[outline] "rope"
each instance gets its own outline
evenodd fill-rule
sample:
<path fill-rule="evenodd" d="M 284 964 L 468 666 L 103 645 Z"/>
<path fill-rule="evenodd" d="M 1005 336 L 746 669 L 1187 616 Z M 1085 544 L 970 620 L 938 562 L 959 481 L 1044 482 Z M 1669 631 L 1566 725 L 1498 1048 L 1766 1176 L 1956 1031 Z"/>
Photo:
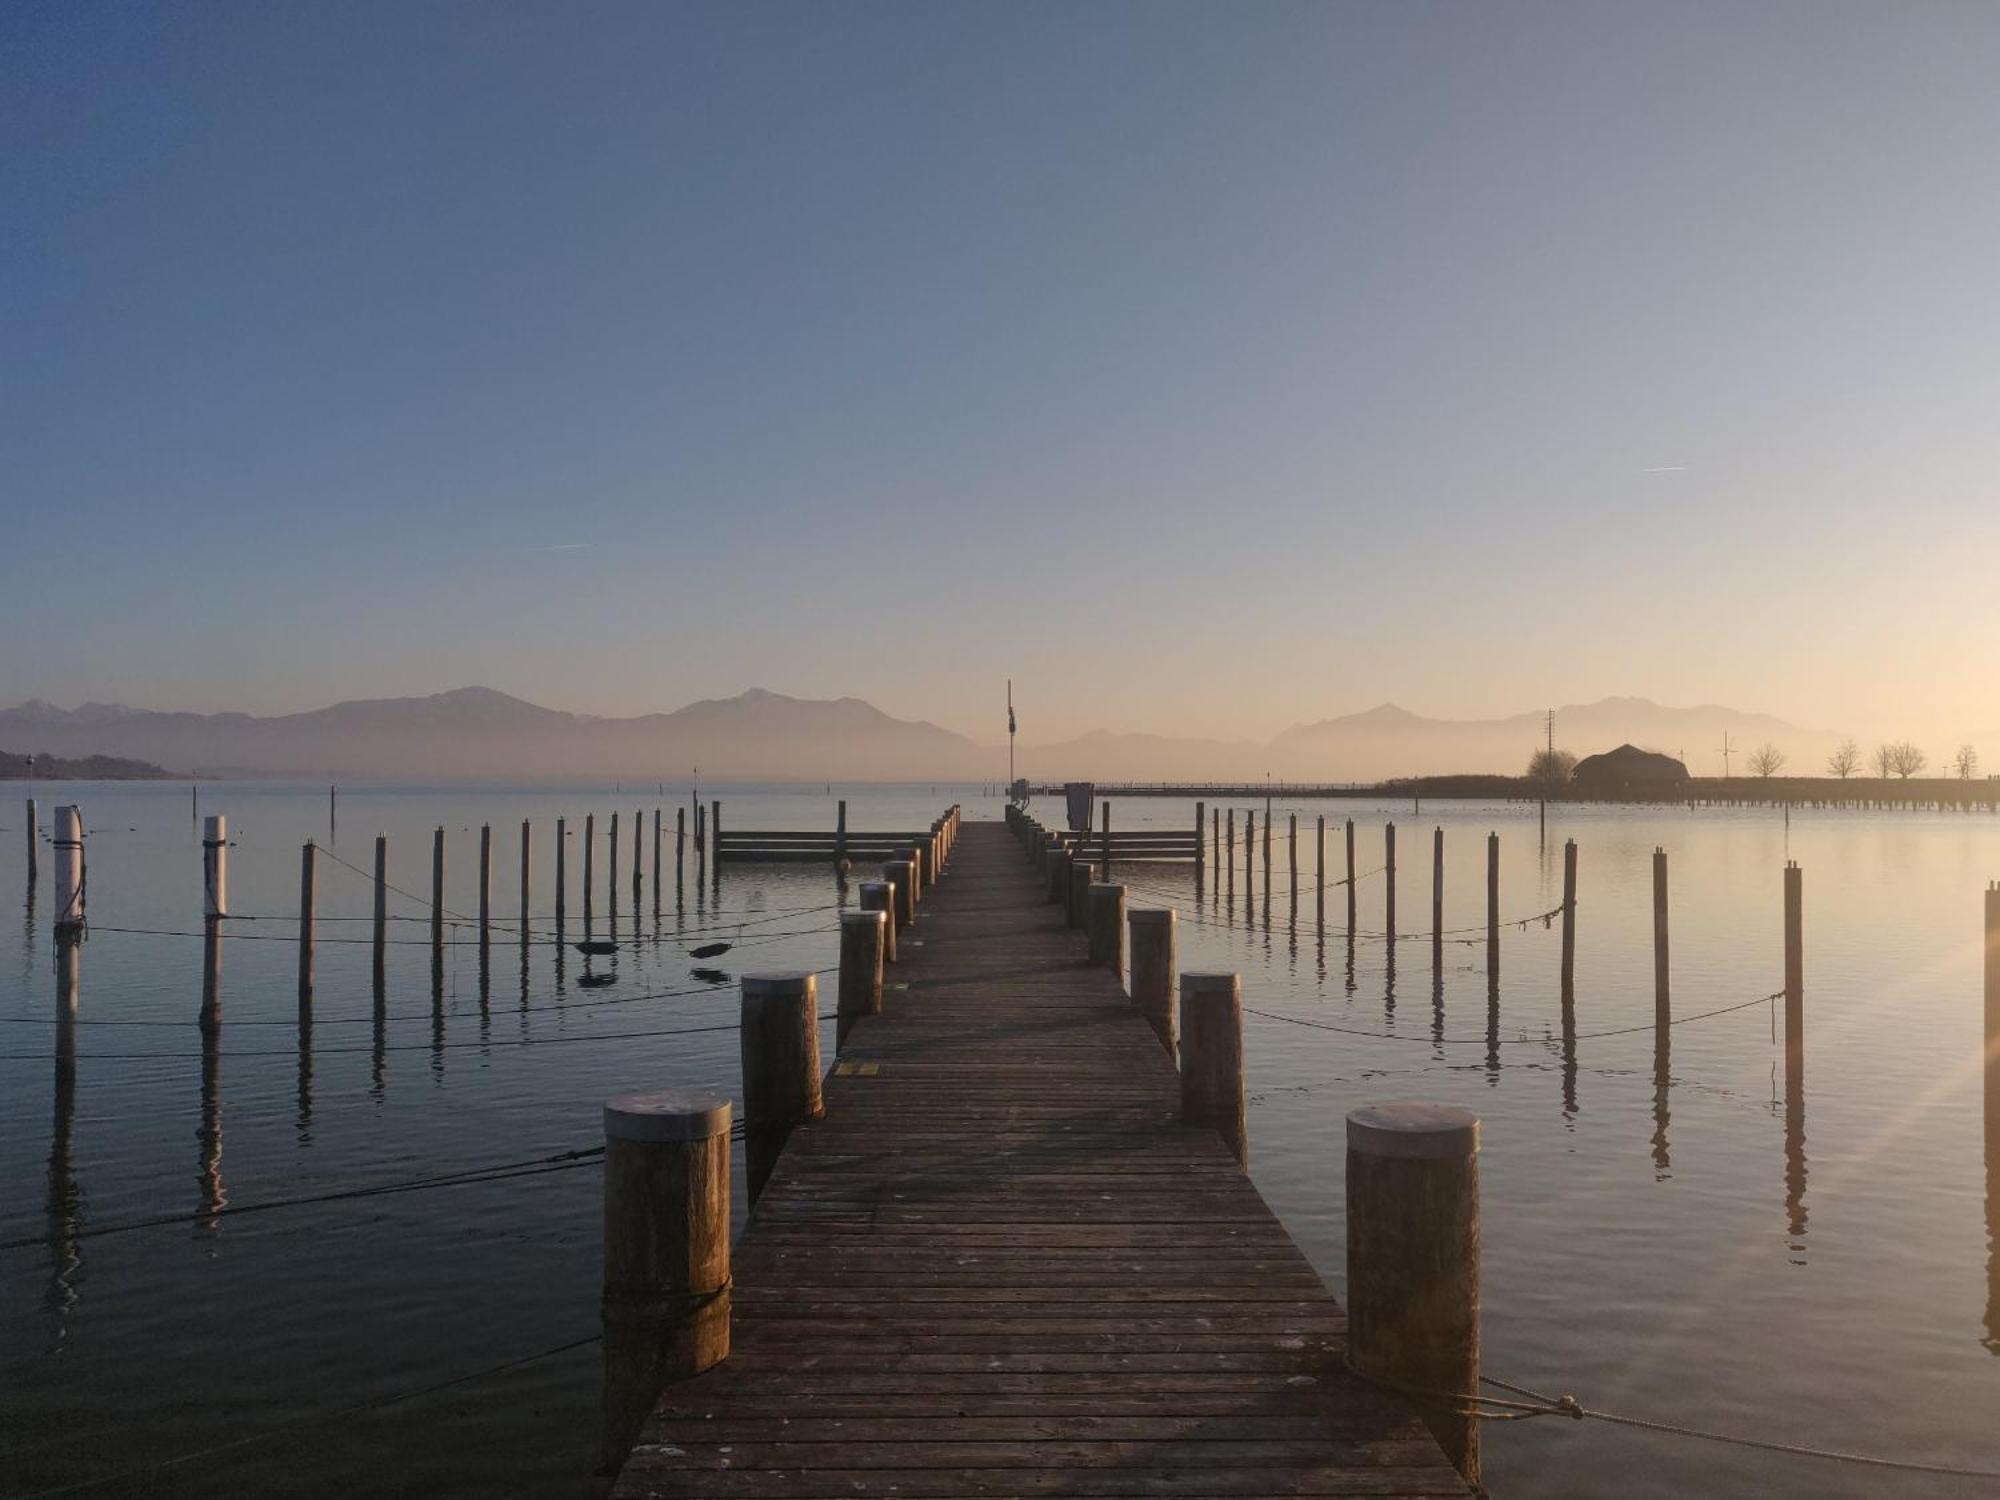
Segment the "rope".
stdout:
<path fill-rule="evenodd" d="M 152 1463 L 119 1470 L 104 1475 L 22 1495 L 18 1500 L 45 1500 L 86 1491 L 197 1462 L 273 1439 L 306 1427 L 316 1426 L 382 1409 L 497 1375 L 599 1343 L 602 1335 L 593 1335 L 425 1386 L 370 1399 L 283 1422 L 264 1431 Z"/>
<path fill-rule="evenodd" d="M 1426 1045 L 1502 1045 L 1546 1042 L 1550 1036 L 1480 1037 L 1455 1037 L 1407 1035 L 1347 1027 L 1245 1006 L 1244 1014 L 1307 1028 L 1377 1040 Z M 1670 1019 L 1668 1026 L 1683 1025 L 1770 1003 L 1784 995 L 1782 990 L 1708 1011 Z M 1657 1030 L 1657 1023 L 1580 1033 L 1565 1033 L 1564 1040 L 1575 1041 L 1606 1038 Z"/>

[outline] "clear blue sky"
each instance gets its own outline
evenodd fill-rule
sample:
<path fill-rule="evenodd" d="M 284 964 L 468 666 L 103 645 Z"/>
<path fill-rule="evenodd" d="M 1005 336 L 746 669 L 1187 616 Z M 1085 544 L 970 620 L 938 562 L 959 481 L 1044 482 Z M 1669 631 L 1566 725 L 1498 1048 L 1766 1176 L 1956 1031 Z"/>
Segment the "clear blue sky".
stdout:
<path fill-rule="evenodd" d="M 1010 674 L 1035 738 L 1094 727 L 1256 734 L 1390 697 L 1427 712 L 1485 714 L 1624 692 L 1778 712 L 1805 723 L 1943 734 L 2000 726 L 2000 609 L 1992 572 L 2000 503 L 2000 8 L 1982 4 L 1171 5 L 33 4 L 0 8 L 0 696 L 269 711 L 482 681 L 560 707 L 618 714 L 761 685 L 810 695 L 850 693 L 996 739 L 1001 679 Z"/>

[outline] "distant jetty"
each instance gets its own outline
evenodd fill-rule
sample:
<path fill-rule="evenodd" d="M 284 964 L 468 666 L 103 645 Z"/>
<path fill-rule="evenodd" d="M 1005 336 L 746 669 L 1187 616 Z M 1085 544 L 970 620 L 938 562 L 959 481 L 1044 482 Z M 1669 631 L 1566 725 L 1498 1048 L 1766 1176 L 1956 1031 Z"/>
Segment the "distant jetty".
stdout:
<path fill-rule="evenodd" d="M 98 755 L 69 759 L 39 754 L 31 756 L 0 751 L 0 779 L 27 780 L 177 780 L 190 778 L 145 761 Z"/>
<path fill-rule="evenodd" d="M 1092 791 L 1096 797 L 1164 797 L 1222 801 L 1350 799 L 1515 800 L 1584 803 L 1647 803 L 1701 805 L 1758 805 L 1860 809 L 1972 809 L 2000 812 L 2000 778 L 1986 778 L 1764 777 L 1694 778 L 1676 782 L 1549 786 L 1527 777 L 1492 774 L 1463 774 L 1401 778 L 1367 783 L 1239 782 L 1095 782 Z M 1064 782 L 1035 782 L 1029 788 L 1034 795 L 1062 796 Z"/>

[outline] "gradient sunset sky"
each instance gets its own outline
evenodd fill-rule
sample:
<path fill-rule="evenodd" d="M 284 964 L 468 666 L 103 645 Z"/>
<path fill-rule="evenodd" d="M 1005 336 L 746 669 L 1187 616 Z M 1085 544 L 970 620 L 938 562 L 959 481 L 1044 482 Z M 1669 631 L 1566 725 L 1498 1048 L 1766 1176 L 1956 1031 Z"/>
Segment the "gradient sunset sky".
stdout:
<path fill-rule="evenodd" d="M 1427 713 L 1475 717 L 1623 693 L 1773 712 L 1808 726 L 1953 738 L 2000 726 L 2000 8 L 1935 3 L 994 5 L 11 4 L 0 9 L 1 697 L 267 712 L 483 682 L 558 708 L 628 714 L 758 685 L 811 697 L 850 694 L 996 740 L 1006 676 L 1037 739 L 1102 727 L 1236 737 L 1391 699 Z"/>

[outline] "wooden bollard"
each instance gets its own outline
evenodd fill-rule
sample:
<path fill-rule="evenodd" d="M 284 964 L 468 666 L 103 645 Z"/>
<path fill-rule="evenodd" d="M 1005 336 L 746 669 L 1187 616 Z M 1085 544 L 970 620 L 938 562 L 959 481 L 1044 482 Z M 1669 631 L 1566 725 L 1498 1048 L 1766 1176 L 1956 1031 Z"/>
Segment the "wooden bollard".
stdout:
<path fill-rule="evenodd" d="M 711 799 L 706 831 L 710 854 L 711 879 L 718 886 L 721 876 L 722 830 L 721 800 Z"/>
<path fill-rule="evenodd" d="M 1499 839 L 1496 831 L 1489 833 L 1487 848 L 1487 973 L 1490 978 L 1497 977 L 1499 970 Z"/>
<path fill-rule="evenodd" d="M 594 814 L 586 814 L 583 841 L 583 903 L 586 932 L 592 924 L 594 901 Z"/>
<path fill-rule="evenodd" d="M 652 815 L 652 871 L 653 907 L 655 915 L 659 914 L 661 903 L 663 836 L 663 811 L 656 806 Z"/>
<path fill-rule="evenodd" d="M 1288 833 L 1288 867 L 1290 891 L 1290 916 L 1292 924 L 1296 926 L 1298 907 L 1298 857 L 1297 814 L 1289 814 Z"/>
<path fill-rule="evenodd" d="M 1176 1028 L 1174 993 L 1177 938 L 1177 913 L 1171 909 L 1132 909 L 1127 917 L 1130 931 L 1130 993 L 1134 1004 L 1145 1017 L 1172 1058 L 1176 1051 Z"/>
<path fill-rule="evenodd" d="M 686 809 L 677 807 L 675 829 L 675 854 L 677 887 L 684 878 L 685 852 L 687 840 L 686 833 Z"/>
<path fill-rule="evenodd" d="M 376 834 L 376 907 L 374 911 L 374 989 L 379 999 L 388 981 L 388 834 Z"/>
<path fill-rule="evenodd" d="M 1194 825 L 1194 857 L 1196 882 L 1199 887 L 1204 879 L 1206 862 L 1205 858 L 1206 808 L 1204 802 L 1198 801 L 1195 808 Z"/>
<path fill-rule="evenodd" d="M 1345 846 L 1347 924 L 1351 932 L 1355 925 L 1357 901 L 1355 830 L 1354 820 L 1350 819 L 1345 820 L 1344 836 Z"/>
<path fill-rule="evenodd" d="M 302 1017 L 309 1014 L 313 997 L 316 924 L 316 846 L 310 839 L 302 847 L 298 928 L 298 999 Z"/>
<path fill-rule="evenodd" d="M 1803 946 L 1802 923 L 1802 870 L 1796 861 L 1788 861 L 1784 873 L 1785 966 L 1784 970 L 1785 1038 L 1788 1072 L 1803 1063 Z"/>
<path fill-rule="evenodd" d="M 843 912 L 840 919 L 841 945 L 836 1039 L 837 1047 L 843 1044 L 850 1029 L 858 1018 L 882 1014 L 887 914 L 878 909 Z"/>
<path fill-rule="evenodd" d="M 1046 898 L 1048 902 L 1068 907 L 1070 857 L 1066 848 L 1059 846 L 1051 849 L 1048 858 Z"/>
<path fill-rule="evenodd" d="M 200 1029 L 210 1037 L 219 1031 L 221 1020 L 221 981 L 223 950 L 223 923 L 228 914 L 228 840 L 226 816 L 218 814 L 205 817 L 203 841 L 204 921 L 203 988 Z"/>
<path fill-rule="evenodd" d="M 895 907 L 895 923 L 899 931 L 909 927 L 914 918 L 911 886 L 915 875 L 908 859 L 886 862 L 883 867 L 883 878 L 890 883 Z"/>
<path fill-rule="evenodd" d="M 837 803 L 837 812 L 834 854 L 836 863 L 847 858 L 847 804 L 844 798 Z"/>
<path fill-rule="evenodd" d="M 1574 839 L 1565 841 L 1564 854 L 1564 887 L 1563 891 L 1560 972 L 1561 995 L 1566 1001 L 1574 998 L 1575 918 L 1577 867 L 1577 847 Z"/>
<path fill-rule="evenodd" d="M 1254 884 L 1255 830 L 1255 810 L 1246 810 L 1245 819 L 1244 863 L 1244 875 L 1247 886 Z"/>
<path fill-rule="evenodd" d="M 26 869 L 27 882 L 31 887 L 38 882 L 39 857 L 38 844 L 38 808 L 36 799 L 28 798 L 26 802 Z"/>
<path fill-rule="evenodd" d="M 1465 1398 L 1479 1396 L 1479 1316 L 1480 1226 L 1478 1184 L 1479 1119 L 1470 1110 L 1420 1103 L 1391 1103 L 1354 1110 L 1347 1115 L 1346 1196 L 1350 1358 L 1358 1372 L 1407 1396 L 1460 1473 L 1475 1485 L 1481 1476 L 1478 1421 L 1464 1413 Z"/>
<path fill-rule="evenodd" d="M 1664 847 L 1656 847 L 1652 860 L 1654 951 L 1656 1026 L 1664 1027 L 1671 1022 L 1669 948 L 1668 858 Z"/>
<path fill-rule="evenodd" d="M 927 893 L 929 882 L 925 850 L 921 842 L 910 845 L 905 857 L 911 868 L 911 881 L 910 900 L 913 908 L 921 905 Z"/>
<path fill-rule="evenodd" d="M 1392 938 L 1396 929 L 1395 899 L 1396 895 L 1396 870 L 1395 825 L 1390 821 L 1384 825 L 1385 847 L 1385 928 Z"/>
<path fill-rule="evenodd" d="M 1323 931 L 1325 920 L 1325 845 L 1326 821 L 1324 813 L 1316 818 L 1315 873 L 1316 905 L 1316 927 Z"/>
<path fill-rule="evenodd" d="M 445 863 L 445 828 L 439 826 L 434 829 L 432 855 L 431 906 L 431 941 L 434 985 L 440 980 L 443 972 Z"/>
<path fill-rule="evenodd" d="M 1213 1126 L 1234 1155 L 1239 1165 L 1247 1168 L 1247 1131 L 1242 1049 L 1242 1012 L 1239 976 L 1233 973 L 1191 972 L 1180 975 L 1180 1050 L 1181 1118 L 1185 1124 Z"/>
<path fill-rule="evenodd" d="M 1088 885 L 1086 894 L 1087 910 L 1088 958 L 1092 966 L 1105 967 L 1122 980 L 1125 966 L 1125 938 L 1126 886 L 1099 882 Z"/>
<path fill-rule="evenodd" d="M 886 881 L 867 881 L 859 884 L 859 907 L 863 912 L 876 911 L 884 914 L 883 933 L 884 961 L 890 963 L 897 962 L 897 925 L 892 885 Z"/>
<path fill-rule="evenodd" d="M 1078 857 L 1072 860 L 1070 868 L 1070 887 L 1067 906 L 1067 919 L 1069 927 L 1086 932 L 1088 919 L 1088 892 L 1096 877 L 1092 864 L 1087 858 Z"/>
<path fill-rule="evenodd" d="M 1224 838 L 1218 849 L 1218 858 L 1223 870 L 1228 894 L 1233 895 L 1235 883 L 1235 810 L 1231 808 L 1225 812 Z"/>
<path fill-rule="evenodd" d="M 610 816 L 608 833 L 606 894 L 608 910 L 612 913 L 614 925 L 618 898 L 618 882 L 620 839 L 620 815 L 615 810 Z"/>
<path fill-rule="evenodd" d="M 731 1350 L 730 1204 L 731 1105 L 725 1097 L 685 1089 L 613 1098 L 604 1105 L 604 1268 L 601 1306 L 603 1371 L 601 1467 L 611 1473 L 622 1464 L 664 1386 L 699 1374 L 724 1360 Z"/>
<path fill-rule="evenodd" d="M 815 975 L 809 973 L 746 975 L 741 982 L 740 1043 L 744 1109 L 746 1174 L 749 1202 L 757 1202 L 795 1125 L 822 1117 L 821 1075 Z"/>
<path fill-rule="evenodd" d="M 73 1107 L 75 1022 L 80 1006 L 80 957 L 87 916 L 87 890 L 83 825 L 79 806 L 67 805 L 57 807 L 52 834 L 52 858 L 56 890 L 55 923 L 56 965 L 56 1049 L 58 1065 L 58 1111 L 66 1094 Z"/>
<path fill-rule="evenodd" d="M 643 810 L 635 810 L 632 827 L 632 847 L 631 888 L 635 899 L 641 892 L 643 887 L 642 864 L 642 836 L 644 825 Z"/>

